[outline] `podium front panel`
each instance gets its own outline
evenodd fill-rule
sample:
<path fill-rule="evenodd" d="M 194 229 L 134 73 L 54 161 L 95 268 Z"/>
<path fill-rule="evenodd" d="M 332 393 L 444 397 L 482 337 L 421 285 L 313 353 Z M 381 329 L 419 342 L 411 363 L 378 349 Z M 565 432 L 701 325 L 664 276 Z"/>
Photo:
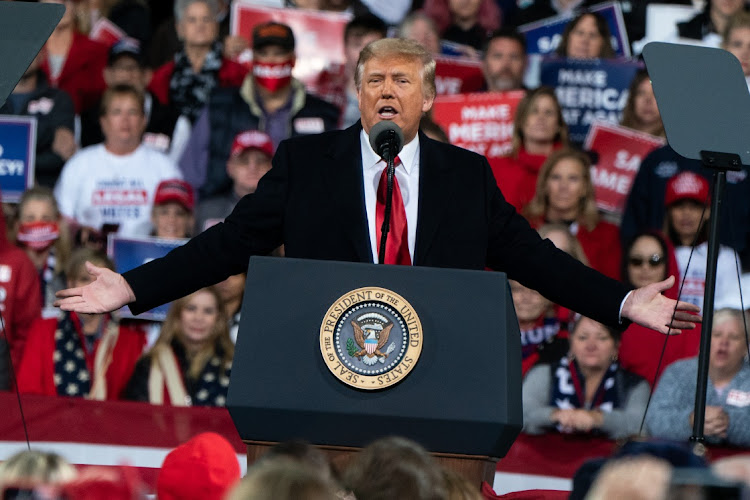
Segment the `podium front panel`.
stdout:
<path fill-rule="evenodd" d="M 504 273 L 277 258 L 253 257 L 250 262 L 227 405 L 242 439 L 257 441 L 283 441 L 300 437 L 314 444 L 361 447 L 382 436 L 399 435 L 414 439 L 433 452 L 503 457 L 522 427 L 520 334 Z M 351 387 L 334 376 L 321 355 L 320 330 L 327 311 L 341 296 L 361 287 L 381 287 L 399 294 L 411 305 L 421 320 L 423 339 L 421 355 L 415 366 L 401 381 L 385 389 L 370 391 Z"/>

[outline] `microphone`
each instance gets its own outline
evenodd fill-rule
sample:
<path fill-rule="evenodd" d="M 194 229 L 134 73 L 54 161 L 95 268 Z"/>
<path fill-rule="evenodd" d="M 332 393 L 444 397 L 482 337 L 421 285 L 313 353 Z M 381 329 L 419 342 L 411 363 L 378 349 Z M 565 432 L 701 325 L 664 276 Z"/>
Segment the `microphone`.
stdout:
<path fill-rule="evenodd" d="M 377 123 L 370 129 L 369 139 L 371 146 L 376 153 L 386 162 L 393 161 L 398 154 L 402 150 L 404 140 L 403 133 L 400 127 L 392 121 L 385 120 Z"/>
<path fill-rule="evenodd" d="M 381 237 L 380 246 L 378 254 L 378 261 L 381 265 L 385 263 L 386 242 L 390 227 L 390 220 L 392 208 L 393 185 L 395 172 L 394 163 L 396 157 L 402 148 L 403 144 L 403 133 L 399 126 L 391 121 L 386 120 L 377 123 L 371 128 L 369 136 L 370 143 L 373 149 L 387 164 L 387 192 L 384 210 L 384 218 L 381 230 Z"/>

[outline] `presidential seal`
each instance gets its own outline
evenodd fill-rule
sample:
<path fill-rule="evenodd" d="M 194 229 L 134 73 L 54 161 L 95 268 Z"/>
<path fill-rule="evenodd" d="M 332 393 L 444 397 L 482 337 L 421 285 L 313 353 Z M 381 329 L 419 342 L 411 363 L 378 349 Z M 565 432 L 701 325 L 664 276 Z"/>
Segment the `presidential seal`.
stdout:
<path fill-rule="evenodd" d="M 360 389 L 371 390 L 384 389 L 399 382 L 412 371 L 421 354 L 423 339 L 421 322 L 413 308 L 403 297 L 387 289 L 375 287 L 367 287 L 354 290 L 340 297 L 326 312 L 320 328 L 320 350 L 326 364 L 335 377 L 346 384 Z"/>

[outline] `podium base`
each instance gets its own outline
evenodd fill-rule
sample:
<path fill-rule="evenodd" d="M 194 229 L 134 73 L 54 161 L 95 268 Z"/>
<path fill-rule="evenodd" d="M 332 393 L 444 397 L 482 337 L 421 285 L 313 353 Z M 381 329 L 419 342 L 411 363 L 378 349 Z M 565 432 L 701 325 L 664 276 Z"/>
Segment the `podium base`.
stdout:
<path fill-rule="evenodd" d="M 479 489 L 483 481 L 488 482 L 492 487 L 498 459 L 485 456 L 463 455 L 439 453 L 432 453 L 432 455 L 439 464 L 462 475 Z M 341 471 L 345 470 L 361 448 L 336 446 L 316 445 L 316 447 L 327 454 L 331 462 L 337 470 Z M 247 447 L 247 462 L 248 468 L 258 459 L 277 443 L 270 442 L 243 440 Z"/>

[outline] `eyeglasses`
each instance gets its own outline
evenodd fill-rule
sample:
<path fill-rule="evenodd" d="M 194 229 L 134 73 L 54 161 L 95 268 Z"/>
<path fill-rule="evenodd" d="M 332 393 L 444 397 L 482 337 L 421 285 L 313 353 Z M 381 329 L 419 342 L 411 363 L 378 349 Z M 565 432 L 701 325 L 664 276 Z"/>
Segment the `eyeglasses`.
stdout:
<path fill-rule="evenodd" d="M 658 254 L 654 254 L 649 257 L 637 256 L 630 256 L 628 260 L 629 265 L 636 267 L 639 267 L 646 263 L 651 267 L 656 267 L 662 264 L 664 260 L 664 257 Z"/>

